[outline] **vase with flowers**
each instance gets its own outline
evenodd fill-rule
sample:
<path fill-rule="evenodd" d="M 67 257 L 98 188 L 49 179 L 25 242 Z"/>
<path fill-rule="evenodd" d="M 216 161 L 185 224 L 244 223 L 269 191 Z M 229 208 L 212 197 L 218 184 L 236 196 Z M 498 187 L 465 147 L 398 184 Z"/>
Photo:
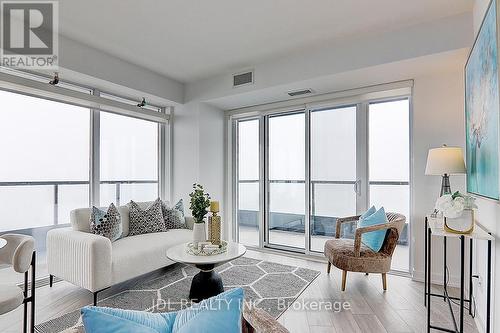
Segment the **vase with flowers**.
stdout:
<path fill-rule="evenodd" d="M 435 208 L 444 216 L 444 228 L 446 231 L 463 234 L 467 234 L 472 232 L 474 228 L 474 209 L 478 208 L 475 202 L 475 198 L 470 195 L 463 194 L 458 191 L 452 194 L 446 194 L 440 197 L 436 202 Z"/>

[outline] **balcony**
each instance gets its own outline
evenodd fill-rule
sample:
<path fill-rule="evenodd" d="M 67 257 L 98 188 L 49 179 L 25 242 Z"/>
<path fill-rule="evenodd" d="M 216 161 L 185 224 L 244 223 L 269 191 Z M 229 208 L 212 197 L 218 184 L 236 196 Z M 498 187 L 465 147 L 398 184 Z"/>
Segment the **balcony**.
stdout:
<path fill-rule="evenodd" d="M 353 189 L 355 181 L 334 181 L 316 180 L 311 182 L 310 250 L 314 252 L 322 253 L 325 241 L 335 237 L 337 218 L 356 214 L 356 195 Z M 305 201 L 302 188 L 296 195 L 295 205 L 286 201 L 280 204 L 280 210 L 269 212 L 269 237 L 268 242 L 271 246 L 276 245 L 304 249 L 306 233 L 304 214 L 296 213 L 298 202 Z M 246 245 L 259 246 L 259 238 L 258 223 L 259 219 L 258 202 L 258 180 L 245 180 L 239 182 L 244 194 L 239 196 L 239 208 L 237 218 L 239 229 L 239 241 Z M 370 182 L 370 189 L 372 193 L 372 203 L 378 206 L 384 206 L 390 211 L 400 212 L 409 217 L 409 182 Z M 393 266 L 395 270 L 407 272 L 409 268 L 409 234 L 408 223 L 406 223 L 396 249 L 393 259 Z M 342 225 L 342 237 L 353 239 L 356 227 L 354 222 Z M 296 190 L 296 184 L 302 184 L 303 189 L 306 181 L 300 180 L 273 180 L 269 183 L 285 184 L 292 184 L 293 188 L 289 188 L 289 192 Z M 274 196 L 280 201 L 280 196 Z M 257 207 L 252 209 L 252 204 Z"/>

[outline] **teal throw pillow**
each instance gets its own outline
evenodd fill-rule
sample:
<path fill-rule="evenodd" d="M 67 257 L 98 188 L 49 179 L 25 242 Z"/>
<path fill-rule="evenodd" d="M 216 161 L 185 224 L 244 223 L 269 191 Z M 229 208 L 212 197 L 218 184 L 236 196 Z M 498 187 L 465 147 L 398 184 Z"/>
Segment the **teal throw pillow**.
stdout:
<path fill-rule="evenodd" d="M 193 305 L 189 308 L 175 312 L 163 313 L 156 313 L 89 306 L 82 308 L 81 312 L 86 333 L 176 333 L 199 332 L 208 333 L 231 332 L 241 332 L 241 318 L 244 295 L 242 288 L 235 288 Z"/>
<path fill-rule="evenodd" d="M 362 234 L 362 243 L 368 247 L 375 252 L 380 251 L 384 241 L 386 234 L 387 230 L 379 230 Z M 366 217 L 359 220 L 358 227 L 364 227 L 376 225 L 383 224 L 388 222 L 384 208 L 383 207 L 378 210 L 372 214 Z"/>
<path fill-rule="evenodd" d="M 373 214 L 377 211 L 375 207 L 375 206 L 372 205 L 369 209 L 360 216 L 360 220 L 365 218 Z"/>

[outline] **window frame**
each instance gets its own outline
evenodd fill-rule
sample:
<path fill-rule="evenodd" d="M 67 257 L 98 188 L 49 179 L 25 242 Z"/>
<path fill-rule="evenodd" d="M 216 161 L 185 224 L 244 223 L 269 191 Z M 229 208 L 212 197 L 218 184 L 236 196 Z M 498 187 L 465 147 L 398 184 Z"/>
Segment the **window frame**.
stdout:
<path fill-rule="evenodd" d="M 403 275 L 412 275 L 413 271 L 414 255 L 412 240 L 412 217 L 414 210 L 413 162 L 412 158 L 413 150 L 413 80 L 356 89 L 335 93 L 280 102 L 233 110 L 227 112 L 227 119 L 231 142 L 227 143 L 228 151 L 228 157 L 232 172 L 228 174 L 229 193 L 227 197 L 230 201 L 229 206 L 231 210 L 229 227 L 234 241 L 239 241 L 239 227 L 237 223 L 238 197 L 238 122 L 248 120 L 259 119 L 260 174 L 259 209 L 259 247 L 247 246 L 248 248 L 259 249 L 265 248 L 295 252 L 314 258 L 322 254 L 311 250 L 311 234 L 310 230 L 311 206 L 311 187 L 306 185 L 305 204 L 305 250 L 292 247 L 270 245 L 267 228 L 269 208 L 268 163 L 268 148 L 267 119 L 271 116 L 305 112 L 306 147 L 305 152 L 306 169 L 305 181 L 310 184 L 311 178 L 310 166 L 311 160 L 310 119 L 311 111 L 323 109 L 357 105 L 356 124 L 357 128 L 356 141 L 357 148 L 356 178 L 361 180 L 360 190 L 361 194 L 356 203 L 356 213 L 362 213 L 369 205 L 369 133 L 369 104 L 379 103 L 405 99 L 409 100 L 409 174 L 410 200 L 409 204 L 410 214 L 408 218 L 409 246 L 409 272 L 395 271 Z"/>
<path fill-rule="evenodd" d="M 174 107 L 149 105 L 147 109 L 140 108 L 134 109 L 122 101 L 127 101 L 132 104 L 133 100 L 110 93 L 101 92 L 109 96 L 115 96 L 117 100 L 110 100 L 116 111 L 79 105 L 66 100 L 66 94 L 70 91 L 74 94 L 87 95 L 100 98 L 101 90 L 61 80 L 55 87 L 48 84 L 48 77 L 35 73 L 10 69 L 1 69 L 0 74 L 0 90 L 20 95 L 44 99 L 63 104 L 81 107 L 88 110 L 90 122 L 89 131 L 89 173 L 88 182 L 89 190 L 88 207 L 100 205 L 100 187 L 101 183 L 100 174 L 100 116 L 101 112 L 113 113 L 126 117 L 140 119 L 158 124 L 158 142 L 157 147 L 158 175 L 157 179 L 158 195 L 162 200 L 171 201 L 172 189 L 172 157 L 173 133 L 172 129 L 173 123 L 171 116 Z M 69 225 L 69 217 L 63 222 L 54 219 L 54 223 L 44 227 L 56 227 Z M 120 104 L 125 108 L 123 113 L 119 111 Z M 38 228 L 43 226 L 31 226 L 30 230 Z M 153 117 L 148 116 L 153 112 L 158 115 Z M 57 200 L 54 200 L 55 210 L 57 209 Z M 56 95 L 60 92 L 60 98 Z"/>

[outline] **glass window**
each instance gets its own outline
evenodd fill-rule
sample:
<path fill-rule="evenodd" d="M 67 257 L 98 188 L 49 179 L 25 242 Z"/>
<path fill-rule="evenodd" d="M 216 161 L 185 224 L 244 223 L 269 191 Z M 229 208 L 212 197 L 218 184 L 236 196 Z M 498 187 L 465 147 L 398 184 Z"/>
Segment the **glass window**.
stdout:
<path fill-rule="evenodd" d="M 370 104 L 369 109 L 369 166 L 370 181 L 409 181 L 409 99 L 402 100 Z M 392 157 L 398 157 L 395 161 Z"/>
<path fill-rule="evenodd" d="M 105 206 L 112 202 L 116 204 L 125 204 L 131 200 L 138 201 L 149 201 L 158 198 L 158 124 L 154 122 L 103 112 L 100 113 L 100 178 L 101 186 L 100 205 Z"/>
<path fill-rule="evenodd" d="M 239 241 L 245 245 L 258 246 L 259 244 L 259 150 L 259 119 L 254 119 L 250 120 L 238 121 L 238 187 L 237 214 Z"/>
<path fill-rule="evenodd" d="M 408 225 L 410 217 L 410 194 L 409 177 L 410 169 L 409 165 L 410 161 L 409 99 L 400 100 L 369 104 L 369 157 L 370 205 L 375 205 L 377 208 L 383 206 L 387 212 L 397 212 L 406 216 L 407 222 L 393 256 L 393 269 L 404 271 L 409 271 L 409 234 Z"/>
<path fill-rule="evenodd" d="M 11 231 L 33 235 L 35 237 L 39 260 L 44 260 L 46 232 L 56 225 L 69 223 L 69 210 L 89 206 L 89 152 L 90 110 L 52 101 L 4 91 L 0 91 L 0 99 L 2 103 L 0 110 L 0 150 L 2 154 L 2 163 L 0 163 L 0 205 L 2 209 L 2 217 L 0 221 L 0 233 Z"/>

